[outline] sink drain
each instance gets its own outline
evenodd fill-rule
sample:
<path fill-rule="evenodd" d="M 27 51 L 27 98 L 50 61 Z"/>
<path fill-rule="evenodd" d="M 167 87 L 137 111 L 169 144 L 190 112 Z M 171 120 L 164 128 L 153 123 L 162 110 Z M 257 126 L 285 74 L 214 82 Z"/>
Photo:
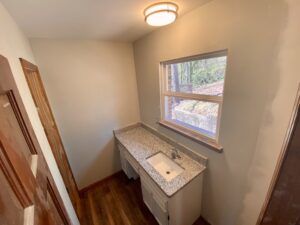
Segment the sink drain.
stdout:
<path fill-rule="evenodd" d="M 166 174 L 170 174 L 170 171 L 166 171 Z"/>

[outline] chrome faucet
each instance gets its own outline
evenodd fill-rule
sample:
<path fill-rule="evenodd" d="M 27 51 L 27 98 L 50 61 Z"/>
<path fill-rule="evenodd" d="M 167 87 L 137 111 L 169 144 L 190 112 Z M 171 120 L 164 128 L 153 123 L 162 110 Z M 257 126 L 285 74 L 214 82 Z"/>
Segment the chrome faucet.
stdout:
<path fill-rule="evenodd" d="M 171 155 L 172 159 L 176 159 L 176 158 L 180 159 L 181 157 L 179 154 L 179 152 L 177 148 L 176 147 L 172 147 L 171 149 L 172 151 Z"/>

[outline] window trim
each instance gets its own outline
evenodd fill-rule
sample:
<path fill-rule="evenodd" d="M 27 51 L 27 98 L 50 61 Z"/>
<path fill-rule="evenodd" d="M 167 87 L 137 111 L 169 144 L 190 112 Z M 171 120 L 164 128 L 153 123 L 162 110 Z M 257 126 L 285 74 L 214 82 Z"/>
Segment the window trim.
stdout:
<path fill-rule="evenodd" d="M 200 134 L 200 133 L 192 131 L 192 130 L 181 126 L 174 123 L 170 122 L 167 120 L 161 120 L 157 123 L 160 125 L 173 131 L 182 135 L 199 143 L 206 146 L 206 147 L 220 153 L 223 151 L 223 146 L 219 144 L 214 140 L 212 140 L 203 135 Z"/>
<path fill-rule="evenodd" d="M 161 112 L 159 124 L 181 134 L 201 143 L 219 152 L 223 151 L 223 147 L 219 143 L 219 139 L 220 125 L 222 113 L 223 100 L 223 96 L 216 96 L 200 94 L 179 92 L 173 92 L 168 90 L 167 83 L 167 73 L 166 68 L 168 64 L 187 62 L 189 61 L 205 59 L 217 57 L 226 56 L 228 62 L 228 51 L 226 50 L 219 51 L 192 56 L 176 59 L 164 61 L 160 62 L 159 74 L 160 76 L 160 102 Z M 219 105 L 216 132 L 215 138 L 209 136 L 186 127 L 180 125 L 169 120 L 165 118 L 165 96 L 184 98 L 182 99 L 190 99 L 208 102 L 216 103 Z M 225 88 L 225 81 L 227 70 L 227 62 L 226 64 L 224 78 L 224 86 Z M 223 92 L 224 94 L 224 88 Z"/>

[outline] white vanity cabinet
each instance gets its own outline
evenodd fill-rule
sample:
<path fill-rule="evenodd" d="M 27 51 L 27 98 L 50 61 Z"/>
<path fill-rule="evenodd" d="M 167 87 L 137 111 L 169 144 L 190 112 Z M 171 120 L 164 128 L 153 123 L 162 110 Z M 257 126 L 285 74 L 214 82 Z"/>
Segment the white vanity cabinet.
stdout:
<path fill-rule="evenodd" d="M 196 177 L 192 180 L 186 185 L 173 195 L 169 197 L 163 192 L 153 180 L 146 172 L 141 170 L 140 174 L 143 196 L 143 200 L 157 220 L 160 225 L 192 225 L 198 218 L 201 214 L 202 186 L 202 179 L 203 175 L 201 174 Z"/>
<path fill-rule="evenodd" d="M 118 147 L 120 151 L 121 160 L 122 168 L 128 177 L 128 178 L 132 178 L 136 179 L 140 175 L 142 189 L 143 199 L 144 202 L 152 213 L 160 225 L 191 225 L 197 220 L 201 213 L 202 187 L 203 172 L 194 178 L 188 183 L 174 194 L 168 197 L 158 185 L 148 174 L 141 166 L 123 146 L 119 144 Z"/>

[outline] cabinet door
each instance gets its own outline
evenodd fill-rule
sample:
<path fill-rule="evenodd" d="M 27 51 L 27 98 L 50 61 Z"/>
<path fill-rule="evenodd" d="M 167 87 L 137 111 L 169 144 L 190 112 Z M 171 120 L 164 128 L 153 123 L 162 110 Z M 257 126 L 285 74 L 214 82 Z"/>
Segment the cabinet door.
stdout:
<path fill-rule="evenodd" d="M 0 55 L 0 225 L 54 225 L 71 224 L 64 209 L 42 153 L 32 128 L 14 81 L 7 59 Z M 48 195 L 50 191 L 52 192 L 52 202 Z M 48 186 L 52 186 L 51 190 Z"/>

